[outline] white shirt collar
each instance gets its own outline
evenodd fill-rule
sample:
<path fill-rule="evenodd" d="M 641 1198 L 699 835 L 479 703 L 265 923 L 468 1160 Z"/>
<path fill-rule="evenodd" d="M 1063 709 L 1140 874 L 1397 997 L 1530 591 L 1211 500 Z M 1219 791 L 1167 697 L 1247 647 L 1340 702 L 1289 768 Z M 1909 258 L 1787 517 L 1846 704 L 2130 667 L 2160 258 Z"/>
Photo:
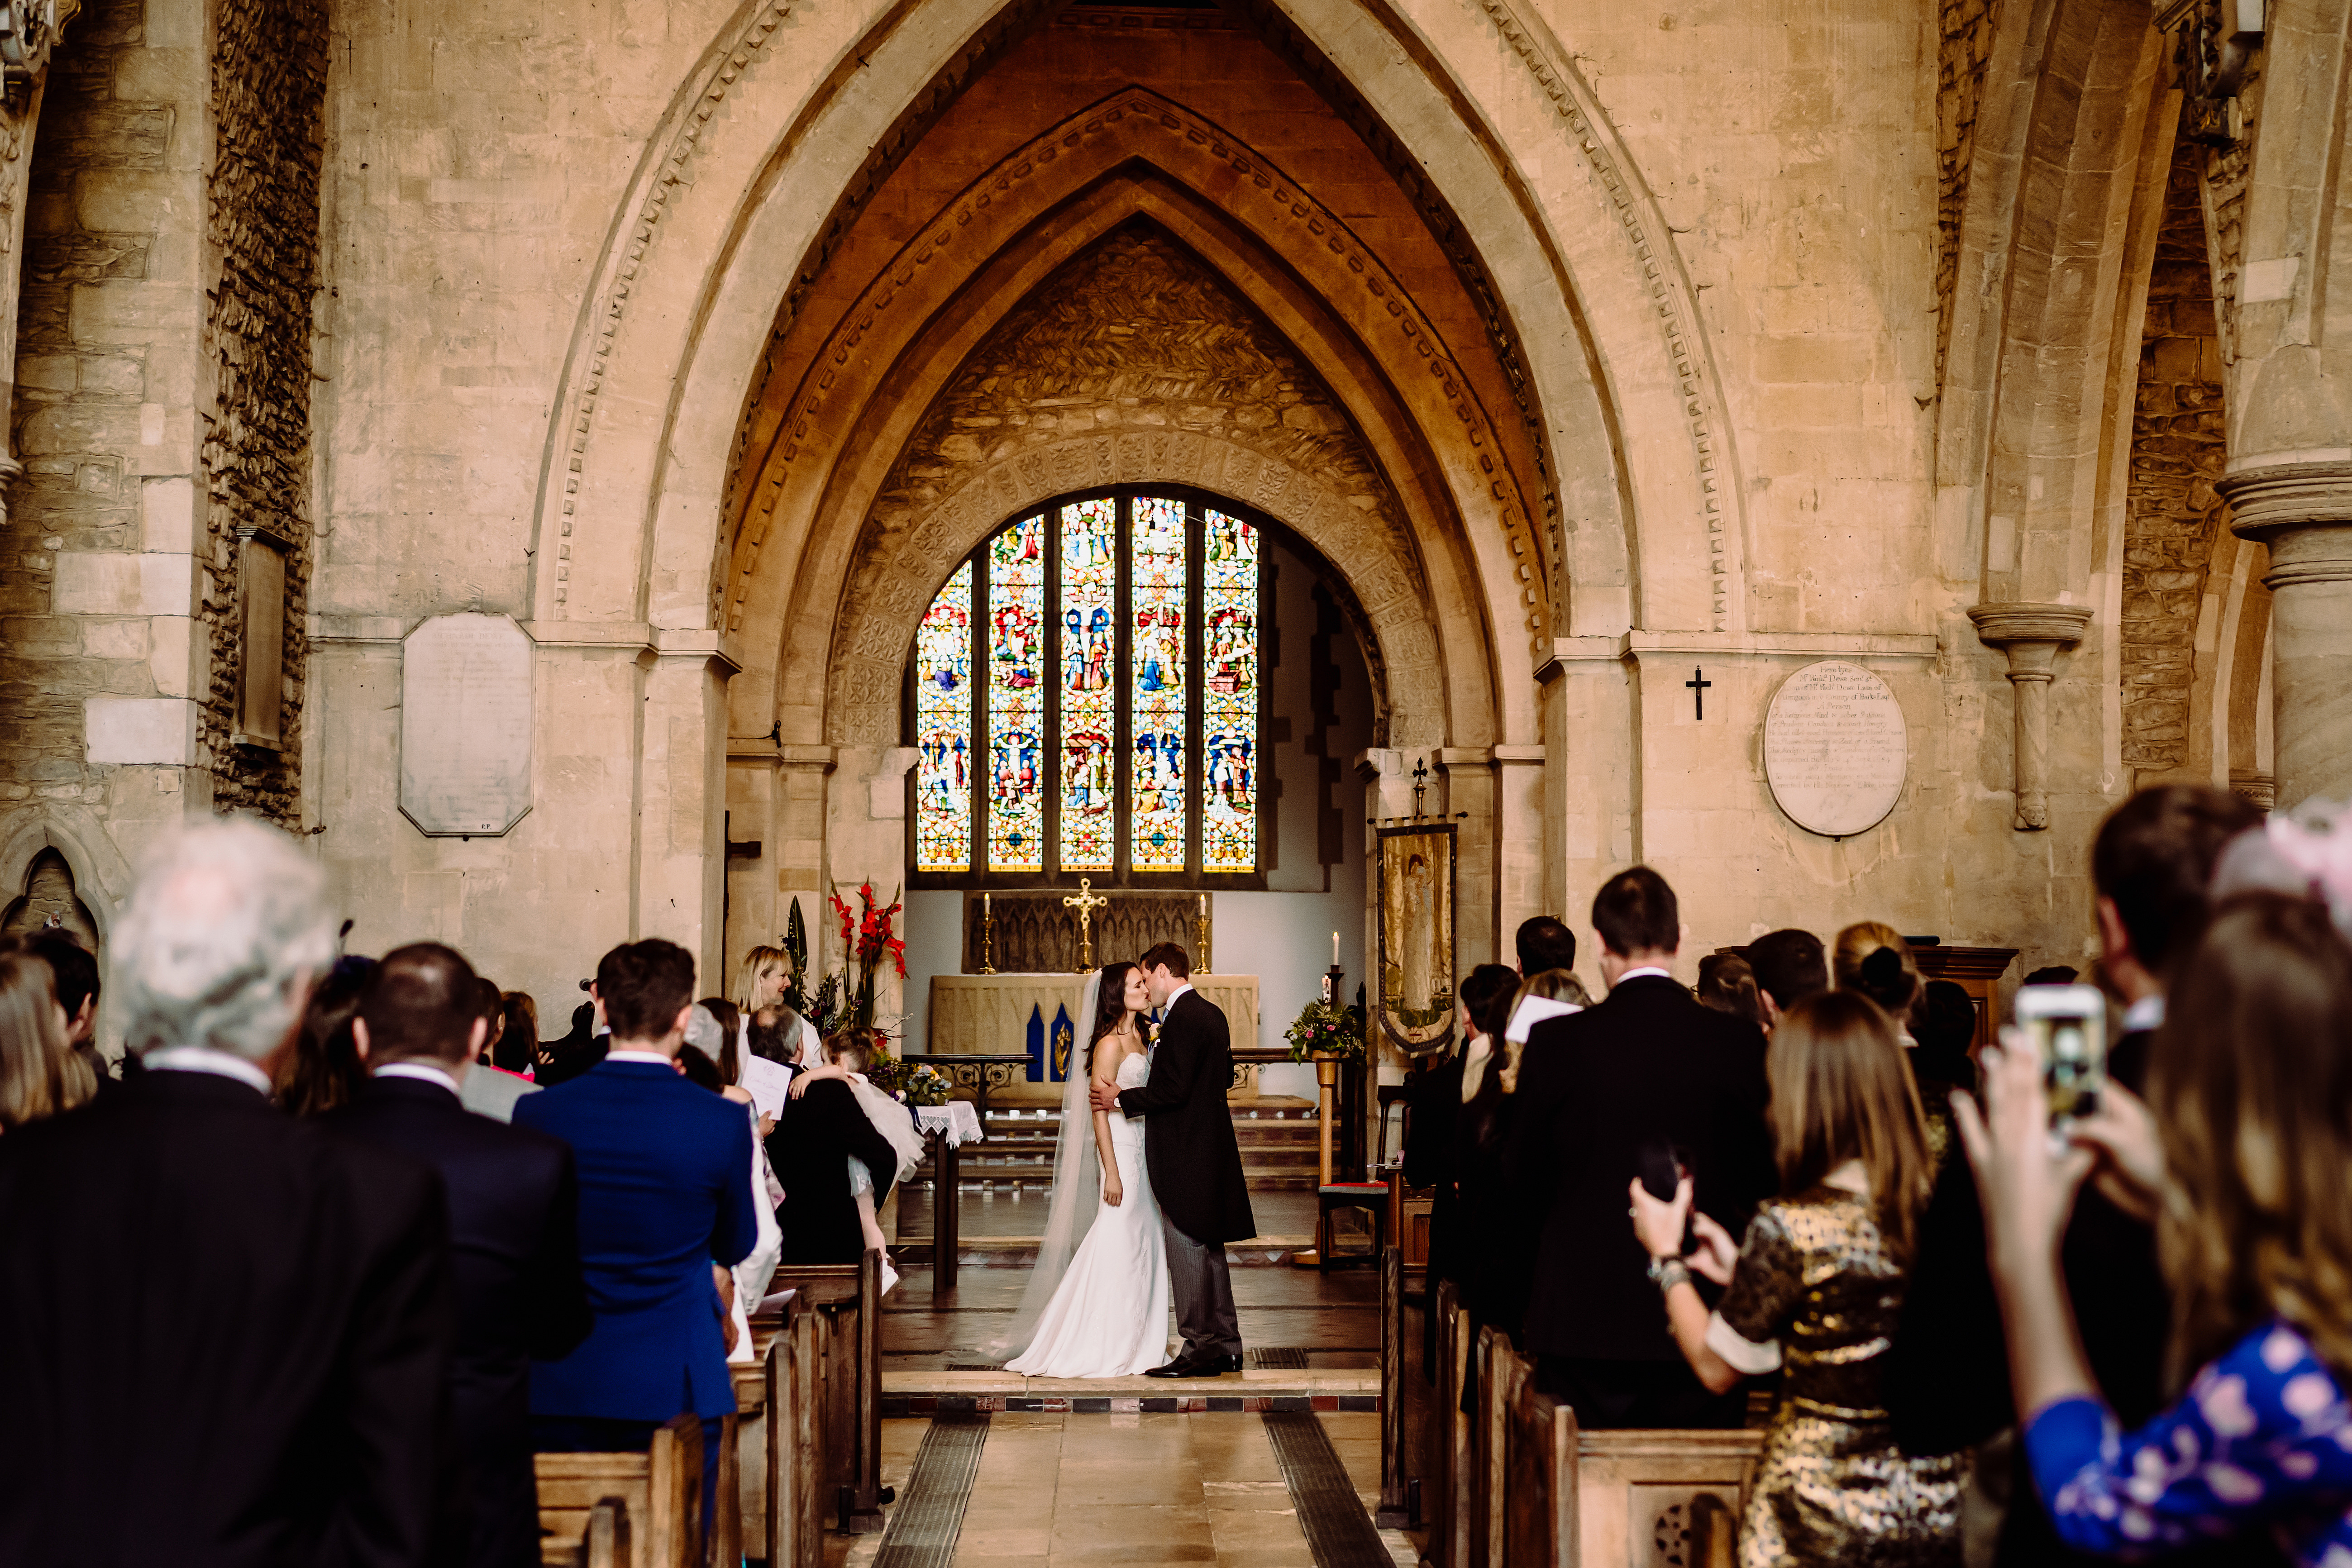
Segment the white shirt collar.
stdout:
<path fill-rule="evenodd" d="M 1184 994 L 1191 992 L 1194 989 L 1187 980 L 1170 994 L 1161 1010 L 1161 1015 L 1163 1018 L 1171 1011 L 1174 1004 Z"/>
<path fill-rule="evenodd" d="M 1657 977 L 1673 980 L 1671 970 L 1657 966 L 1642 966 L 1624 971 L 1618 976 L 1615 985 L 1620 986 L 1632 980 L 1645 977 Z"/>
<path fill-rule="evenodd" d="M 1533 1026 L 1555 1017 L 1571 1015 L 1583 1010 L 1580 1005 L 1542 997 L 1531 996 L 1520 1001 L 1508 1021 L 1505 1034 L 1506 1041 L 1524 1044 L 1528 1040 Z"/>
<path fill-rule="evenodd" d="M 373 1076 L 379 1079 L 407 1079 L 435 1084 L 454 1095 L 461 1093 L 459 1082 L 454 1075 L 439 1065 L 421 1060 L 407 1059 L 387 1063 L 374 1069 Z"/>
<path fill-rule="evenodd" d="M 656 1051 L 613 1049 L 608 1051 L 605 1061 L 640 1063 L 674 1068 L 674 1058 Z"/>
<path fill-rule="evenodd" d="M 2166 1017 L 2166 996 L 2161 993 L 2153 993 L 2134 1003 L 2124 1011 L 2121 1022 L 2121 1031 L 2126 1033 L 2156 1029 L 2164 1024 Z"/>
<path fill-rule="evenodd" d="M 153 1069 L 208 1073 L 241 1081 L 268 1098 L 273 1090 L 269 1076 L 255 1063 L 232 1053 L 204 1046 L 179 1046 L 151 1050 L 143 1056 L 144 1066 Z"/>

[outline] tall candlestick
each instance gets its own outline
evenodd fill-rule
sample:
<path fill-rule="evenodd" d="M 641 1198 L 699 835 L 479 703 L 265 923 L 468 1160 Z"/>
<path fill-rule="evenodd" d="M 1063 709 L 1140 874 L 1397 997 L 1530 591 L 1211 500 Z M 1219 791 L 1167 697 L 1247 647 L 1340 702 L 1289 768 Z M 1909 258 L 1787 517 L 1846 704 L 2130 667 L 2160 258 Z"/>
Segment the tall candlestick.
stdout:
<path fill-rule="evenodd" d="M 1198 896 L 1198 910 L 1200 917 L 1205 918 L 1207 914 L 1206 899 L 1204 891 Z"/>

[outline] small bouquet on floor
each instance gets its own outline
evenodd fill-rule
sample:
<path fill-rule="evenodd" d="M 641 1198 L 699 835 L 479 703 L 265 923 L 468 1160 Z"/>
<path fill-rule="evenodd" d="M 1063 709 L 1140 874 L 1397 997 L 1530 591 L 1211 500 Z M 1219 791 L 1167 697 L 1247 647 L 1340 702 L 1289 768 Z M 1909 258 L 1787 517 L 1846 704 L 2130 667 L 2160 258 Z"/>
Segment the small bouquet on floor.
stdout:
<path fill-rule="evenodd" d="M 935 1068 L 919 1064 L 906 1069 L 899 1093 L 902 1101 L 913 1106 L 939 1106 L 948 1103 L 953 1085 L 947 1076 Z"/>
<path fill-rule="evenodd" d="M 1364 1016 L 1360 1009 L 1318 1000 L 1307 1002 L 1286 1033 L 1294 1062 L 1304 1062 L 1324 1055 L 1349 1058 L 1363 1055 L 1365 1047 Z"/>

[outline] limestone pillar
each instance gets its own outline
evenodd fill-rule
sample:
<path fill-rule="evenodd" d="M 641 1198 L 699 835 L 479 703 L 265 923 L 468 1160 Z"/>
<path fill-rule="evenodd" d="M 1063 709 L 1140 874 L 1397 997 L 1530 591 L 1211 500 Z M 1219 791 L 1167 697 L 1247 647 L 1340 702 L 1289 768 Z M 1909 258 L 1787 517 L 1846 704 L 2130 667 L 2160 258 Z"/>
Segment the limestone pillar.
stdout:
<path fill-rule="evenodd" d="M 1447 747 L 1435 752 L 1436 773 L 1443 777 L 1442 815 L 1457 825 L 1454 960 L 1457 976 L 1482 963 L 1494 962 L 1498 947 L 1498 844 L 1495 764 L 1489 749 Z"/>
<path fill-rule="evenodd" d="M 1967 611 L 1985 644 L 2005 649 L 2008 658 L 2007 676 L 2013 689 L 2013 750 L 2014 828 L 2024 832 L 2048 828 L 2048 697 L 2057 649 L 2080 642 L 2093 613 L 2089 607 L 2056 604 L 2003 603 L 1980 605 Z"/>
<path fill-rule="evenodd" d="M 2233 531 L 2269 545 L 2271 568 L 2263 581 L 2273 592 L 2272 616 L 2275 800 L 2290 810 L 2316 795 L 2336 800 L 2352 795 L 2352 460 L 2284 463 L 2231 474 L 2215 487 L 2231 503 Z"/>

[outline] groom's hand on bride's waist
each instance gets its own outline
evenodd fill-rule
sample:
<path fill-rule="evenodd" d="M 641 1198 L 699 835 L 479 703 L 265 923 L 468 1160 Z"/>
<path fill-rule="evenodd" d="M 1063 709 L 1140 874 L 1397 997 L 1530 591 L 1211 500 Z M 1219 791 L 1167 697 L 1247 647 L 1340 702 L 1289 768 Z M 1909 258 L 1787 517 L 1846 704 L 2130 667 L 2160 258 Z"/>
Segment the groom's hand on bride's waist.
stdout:
<path fill-rule="evenodd" d="M 1114 1084 L 1098 1080 L 1091 1085 L 1091 1100 L 1095 1109 L 1107 1113 L 1119 1110 L 1118 1090 Z"/>

